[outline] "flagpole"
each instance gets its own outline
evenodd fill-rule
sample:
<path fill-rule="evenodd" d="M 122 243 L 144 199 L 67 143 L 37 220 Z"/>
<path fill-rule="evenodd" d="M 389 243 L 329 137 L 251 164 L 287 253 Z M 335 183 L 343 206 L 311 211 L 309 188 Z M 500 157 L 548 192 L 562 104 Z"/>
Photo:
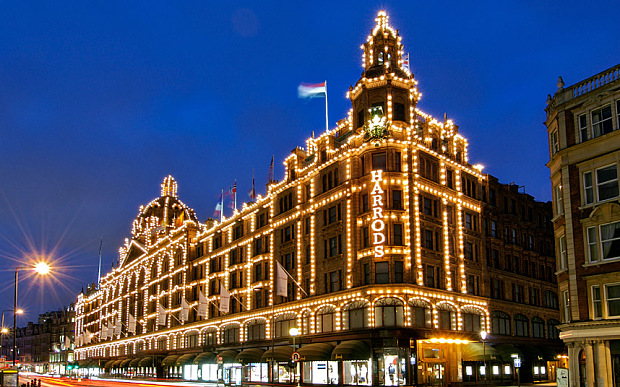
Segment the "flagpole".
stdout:
<path fill-rule="evenodd" d="M 235 178 L 234 191 L 234 209 L 237 210 L 237 187 L 236 180 Z"/>
<path fill-rule="evenodd" d="M 329 131 L 328 126 L 328 106 L 327 89 L 327 82 L 325 79 L 325 105 L 326 115 L 326 132 L 328 132 Z"/>
<path fill-rule="evenodd" d="M 99 255 L 99 261 L 98 274 L 97 289 L 99 289 L 100 282 L 101 276 L 101 270 L 102 252 L 102 236 L 100 240 Z"/>
<path fill-rule="evenodd" d="M 221 201 L 220 205 L 221 203 L 220 219 L 220 223 L 224 222 L 223 221 L 223 207 L 224 209 L 223 202 L 223 188 L 221 191 Z"/>

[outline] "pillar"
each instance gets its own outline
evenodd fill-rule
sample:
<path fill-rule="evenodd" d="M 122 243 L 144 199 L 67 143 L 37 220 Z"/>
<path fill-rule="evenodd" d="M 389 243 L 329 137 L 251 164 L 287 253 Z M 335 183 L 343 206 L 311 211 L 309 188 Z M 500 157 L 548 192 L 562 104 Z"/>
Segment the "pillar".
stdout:
<path fill-rule="evenodd" d="M 585 344 L 586 368 L 586 380 L 587 386 L 596 386 L 595 381 L 595 370 L 594 361 L 593 342 L 588 340 Z"/>
<path fill-rule="evenodd" d="M 569 384 L 571 387 L 575 386 L 579 386 L 579 357 L 580 347 L 573 342 L 568 344 L 568 352 L 569 360 L 568 358 L 569 378 Z"/>
<path fill-rule="evenodd" d="M 594 345 L 596 353 L 596 387 L 604 387 L 608 385 L 607 380 L 607 361 L 605 345 L 605 341 L 596 341 Z"/>

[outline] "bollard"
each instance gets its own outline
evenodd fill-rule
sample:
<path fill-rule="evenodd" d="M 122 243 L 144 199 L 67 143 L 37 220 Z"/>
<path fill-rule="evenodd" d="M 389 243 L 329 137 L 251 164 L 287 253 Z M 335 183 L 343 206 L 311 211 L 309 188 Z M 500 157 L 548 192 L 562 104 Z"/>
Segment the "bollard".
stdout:
<path fill-rule="evenodd" d="M 38 387 L 41 387 L 41 379 L 39 379 L 38 382 Z"/>

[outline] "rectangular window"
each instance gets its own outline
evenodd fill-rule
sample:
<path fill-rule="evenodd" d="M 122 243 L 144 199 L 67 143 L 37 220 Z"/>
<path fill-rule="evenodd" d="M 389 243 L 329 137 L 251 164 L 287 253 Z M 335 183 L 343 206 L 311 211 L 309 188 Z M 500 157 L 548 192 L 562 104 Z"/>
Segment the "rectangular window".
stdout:
<path fill-rule="evenodd" d="M 563 291 L 563 297 L 564 317 L 565 318 L 564 322 L 570 322 L 571 320 L 570 307 L 570 302 L 569 293 L 566 289 L 566 291 Z"/>
<path fill-rule="evenodd" d="M 403 283 L 404 266 L 402 261 L 395 261 L 394 264 L 394 283 Z"/>
<path fill-rule="evenodd" d="M 370 284 L 370 264 L 366 263 L 363 267 L 364 271 L 364 285 L 366 285 Z"/>
<path fill-rule="evenodd" d="M 620 222 L 612 223 L 600 226 L 600 232 L 602 252 L 602 259 L 605 260 L 612 259 L 620 257 Z"/>
<path fill-rule="evenodd" d="M 598 318 L 602 318 L 602 310 L 601 299 L 600 286 L 596 285 L 597 286 L 592 286 L 592 296 L 593 314 L 593 318 L 598 319 Z"/>
<path fill-rule="evenodd" d="M 436 267 L 432 266 L 428 265 L 427 267 L 426 265 L 425 286 L 433 288 L 436 287 L 435 268 Z"/>
<path fill-rule="evenodd" d="M 401 153 L 399 152 L 395 152 L 394 161 L 394 170 L 397 172 L 401 172 L 402 169 L 401 164 Z"/>
<path fill-rule="evenodd" d="M 402 224 L 398 223 L 396 223 L 392 225 L 393 231 L 393 245 L 394 245 L 398 246 L 403 245 L 403 229 Z"/>
<path fill-rule="evenodd" d="M 619 191 L 618 187 L 617 166 L 615 165 L 610 165 L 610 166 L 602 168 L 596 170 L 597 186 L 598 201 L 601 201 L 609 199 L 618 197 Z"/>
<path fill-rule="evenodd" d="M 620 284 L 615 284 L 611 285 L 605 285 L 606 292 L 607 314 L 608 317 L 616 317 L 620 316 Z"/>
<path fill-rule="evenodd" d="M 430 230 L 424 230 L 424 247 L 428 249 L 433 249 L 433 232 Z"/>
<path fill-rule="evenodd" d="M 369 211 L 369 207 L 368 194 L 363 194 L 361 198 L 362 200 L 362 213 L 368 212 Z"/>
<path fill-rule="evenodd" d="M 598 255 L 596 228 L 594 227 L 589 227 L 587 230 L 587 235 L 589 251 L 589 262 L 596 262 L 599 260 Z"/>
<path fill-rule="evenodd" d="M 554 189 L 555 195 L 555 204 L 556 216 L 559 215 L 563 214 L 563 200 L 562 187 L 561 185 L 557 185 Z"/>
<path fill-rule="evenodd" d="M 387 262 L 379 262 L 375 263 L 375 283 L 378 284 L 385 284 L 389 283 L 389 263 Z"/>
<path fill-rule="evenodd" d="M 611 105 L 608 105 L 599 109 L 593 110 L 591 114 L 592 120 L 592 127 L 593 137 L 597 137 L 611 132 L 613 131 L 612 118 Z"/>
<path fill-rule="evenodd" d="M 559 149 L 559 145 L 558 136 L 557 130 L 555 130 L 550 134 L 550 138 L 551 154 L 553 155 L 557 153 Z"/>
<path fill-rule="evenodd" d="M 593 192 L 593 188 L 592 173 L 590 170 L 589 172 L 585 172 L 583 175 L 584 197 L 584 204 L 592 204 L 594 201 Z"/>
<path fill-rule="evenodd" d="M 493 220 L 491 222 L 491 236 L 497 238 L 497 222 Z"/>
<path fill-rule="evenodd" d="M 584 142 L 588 140 L 587 119 L 587 114 L 583 114 L 579 116 L 579 124 L 580 142 Z"/>
<path fill-rule="evenodd" d="M 449 169 L 446 169 L 446 184 L 448 188 L 453 189 L 454 189 L 453 184 L 453 179 L 454 181 L 453 175 L 453 171 Z"/>
<path fill-rule="evenodd" d="M 406 121 L 405 106 L 405 105 L 401 103 L 395 102 L 393 105 L 393 120 L 398 121 Z"/>
<path fill-rule="evenodd" d="M 465 228 L 471 230 L 473 229 L 472 224 L 472 215 L 468 213 L 465 213 Z"/>
<path fill-rule="evenodd" d="M 365 248 L 370 246 L 369 241 L 369 229 L 368 227 L 364 227 L 362 230 L 362 247 Z"/>
<path fill-rule="evenodd" d="M 561 236 L 559 240 L 559 257 L 560 259 L 559 266 L 561 270 L 566 270 L 567 268 L 567 257 L 566 244 L 566 240 L 565 236 Z"/>
<path fill-rule="evenodd" d="M 372 169 L 375 170 L 381 170 L 385 171 L 386 169 L 386 154 L 384 153 L 377 153 L 372 155 Z"/>
<path fill-rule="evenodd" d="M 392 209 L 398 210 L 402 210 L 402 191 L 400 190 L 392 190 Z"/>

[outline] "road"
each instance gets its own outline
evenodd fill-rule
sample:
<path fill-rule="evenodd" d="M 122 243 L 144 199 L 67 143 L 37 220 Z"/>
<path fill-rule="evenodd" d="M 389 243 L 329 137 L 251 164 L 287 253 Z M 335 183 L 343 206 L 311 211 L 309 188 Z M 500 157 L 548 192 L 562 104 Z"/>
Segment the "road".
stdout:
<path fill-rule="evenodd" d="M 31 382 L 34 379 L 41 380 L 41 387 L 116 387 L 135 387 L 139 386 L 144 387 L 158 387 L 156 386 L 168 387 L 172 386 L 177 387 L 217 386 L 215 383 L 194 383 L 183 381 L 157 381 L 135 380 L 121 380 L 99 379 L 81 379 L 81 380 L 65 378 L 51 377 L 29 374 L 20 374 L 19 385 Z"/>

